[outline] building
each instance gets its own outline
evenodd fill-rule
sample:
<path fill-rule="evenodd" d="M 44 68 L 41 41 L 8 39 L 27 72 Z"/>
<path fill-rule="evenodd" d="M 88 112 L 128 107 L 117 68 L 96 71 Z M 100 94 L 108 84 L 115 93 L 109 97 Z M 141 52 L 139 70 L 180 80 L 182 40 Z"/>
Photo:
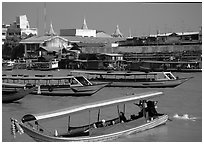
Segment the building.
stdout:
<path fill-rule="evenodd" d="M 68 46 L 68 41 L 62 37 L 58 36 L 48 36 L 44 35 L 46 36 L 35 36 L 21 41 L 20 43 L 24 44 L 25 52 L 25 58 L 36 58 L 40 56 L 44 56 L 48 54 L 53 53 L 53 55 L 55 55 L 59 54 L 62 50 L 63 48 L 67 48 Z"/>
<path fill-rule="evenodd" d="M 36 35 L 37 35 L 37 28 L 30 28 L 29 21 L 27 19 L 26 15 L 24 15 L 16 17 L 16 21 L 13 22 L 7 29 L 7 35 L 6 39 L 13 41 L 21 41 L 19 40 L 24 39 L 31 36 Z"/>
<path fill-rule="evenodd" d="M 119 25 L 117 25 L 116 28 L 115 32 L 112 34 L 112 37 L 123 37 L 123 34 L 120 32 Z"/>
<path fill-rule="evenodd" d="M 201 43 L 202 41 L 202 34 L 199 32 L 174 32 L 172 33 L 167 33 L 154 35 L 150 35 L 150 37 L 154 37 L 156 38 L 158 43 L 156 44 L 183 44 L 190 43 L 188 44 L 193 43 L 191 44 L 196 43 Z"/>
<path fill-rule="evenodd" d="M 5 43 L 7 35 L 7 30 L 10 25 L 8 25 L 2 24 L 2 45 Z"/>
<path fill-rule="evenodd" d="M 75 46 L 77 45 L 81 52 L 84 53 L 115 53 L 115 49 L 116 49 L 118 45 L 117 41 L 124 40 L 124 38 L 116 37 L 110 37 L 112 36 L 106 34 L 102 31 L 98 31 L 98 37 L 96 37 L 96 30 L 89 30 L 86 23 L 86 21 L 84 18 L 84 22 L 81 29 L 70 29 L 60 30 L 60 36 L 57 36 L 53 29 L 52 23 L 50 26 L 50 30 L 43 36 L 37 36 L 26 39 L 19 42 L 25 45 L 25 58 L 38 57 L 43 55 L 47 55 L 54 52 L 56 54 L 60 52 L 61 50 L 65 51 L 69 51 L 70 50 Z"/>
<path fill-rule="evenodd" d="M 73 36 L 88 37 L 96 37 L 96 30 L 94 30 L 88 29 L 86 22 L 85 18 L 81 29 L 60 29 L 60 36 Z"/>

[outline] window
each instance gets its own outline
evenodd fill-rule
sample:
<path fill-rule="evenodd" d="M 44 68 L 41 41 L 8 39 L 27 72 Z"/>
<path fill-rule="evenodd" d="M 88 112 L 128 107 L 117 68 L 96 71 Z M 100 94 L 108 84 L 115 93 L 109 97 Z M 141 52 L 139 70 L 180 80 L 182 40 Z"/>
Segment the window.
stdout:
<path fill-rule="evenodd" d="M 167 73 L 166 76 L 170 79 L 174 79 L 174 77 L 169 73 Z"/>

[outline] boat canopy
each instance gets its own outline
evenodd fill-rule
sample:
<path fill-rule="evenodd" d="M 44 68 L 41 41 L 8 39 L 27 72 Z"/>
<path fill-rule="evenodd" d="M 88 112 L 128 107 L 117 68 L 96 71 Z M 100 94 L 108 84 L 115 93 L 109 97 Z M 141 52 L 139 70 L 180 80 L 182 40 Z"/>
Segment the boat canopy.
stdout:
<path fill-rule="evenodd" d="M 68 79 L 75 78 L 75 76 L 66 76 L 54 77 L 50 77 L 44 76 L 40 77 L 32 76 L 28 77 L 24 77 L 16 76 L 17 77 L 11 76 L 3 76 L 2 79 L 6 79 L 17 80 L 21 79 L 19 80 L 57 80 Z M 79 77 L 83 77 L 81 76 L 76 76 Z"/>
<path fill-rule="evenodd" d="M 11 87 L 18 88 L 16 87 L 23 88 L 27 85 L 26 84 L 22 84 L 8 83 L 2 83 L 2 87 Z"/>
<path fill-rule="evenodd" d="M 147 60 L 145 61 L 141 61 L 144 63 L 151 63 L 164 64 L 194 64 L 200 62 L 198 61 L 155 61 Z"/>
<path fill-rule="evenodd" d="M 91 110 L 96 109 L 100 109 L 100 108 L 114 105 L 131 102 L 135 101 L 151 99 L 152 98 L 157 97 L 163 94 L 163 92 L 147 92 L 145 93 L 138 94 L 134 94 L 127 96 L 121 97 L 107 100 L 95 102 L 93 103 L 89 103 L 77 106 L 75 106 L 67 108 L 54 111 L 45 113 L 37 114 L 28 114 L 24 116 L 23 115 L 22 122 L 25 122 L 37 120 L 41 120 L 58 117 L 61 117 L 73 114 L 79 112 Z"/>
<path fill-rule="evenodd" d="M 116 75 L 120 76 L 118 75 L 122 76 L 137 75 L 157 75 L 157 73 L 152 73 L 138 72 L 112 72 L 98 71 L 89 71 L 77 70 L 73 70 L 75 71 L 71 71 L 71 73 L 81 73 L 93 75 Z"/>

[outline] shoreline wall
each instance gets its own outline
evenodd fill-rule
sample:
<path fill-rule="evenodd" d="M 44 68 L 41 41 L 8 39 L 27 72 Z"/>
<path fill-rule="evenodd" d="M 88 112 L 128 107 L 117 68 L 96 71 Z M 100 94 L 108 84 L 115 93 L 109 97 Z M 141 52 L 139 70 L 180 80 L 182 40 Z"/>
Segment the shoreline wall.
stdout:
<path fill-rule="evenodd" d="M 82 50 L 83 53 L 148 53 L 165 52 L 175 52 L 192 51 L 202 51 L 202 45 L 200 44 L 196 44 L 194 45 L 169 45 L 151 46 L 132 46 L 114 47 L 83 47 Z"/>
<path fill-rule="evenodd" d="M 164 52 L 175 52 L 192 51 L 198 51 L 202 50 L 202 45 L 164 45 L 160 46 L 140 46 L 124 47 L 118 47 L 118 52 L 125 53 L 147 53 Z"/>

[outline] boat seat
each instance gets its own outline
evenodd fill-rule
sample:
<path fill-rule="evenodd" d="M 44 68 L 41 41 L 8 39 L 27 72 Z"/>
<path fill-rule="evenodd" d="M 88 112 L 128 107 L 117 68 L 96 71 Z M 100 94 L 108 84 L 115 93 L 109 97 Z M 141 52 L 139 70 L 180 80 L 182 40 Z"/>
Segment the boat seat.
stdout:
<path fill-rule="evenodd" d="M 89 130 L 88 132 L 89 127 L 85 126 L 86 127 L 75 127 L 77 128 L 73 127 L 70 127 L 68 133 L 59 135 L 59 136 L 64 137 L 71 137 L 84 136 L 88 136 L 89 134 Z"/>
<path fill-rule="evenodd" d="M 35 77 L 45 77 L 45 75 L 42 75 L 36 74 Z"/>

